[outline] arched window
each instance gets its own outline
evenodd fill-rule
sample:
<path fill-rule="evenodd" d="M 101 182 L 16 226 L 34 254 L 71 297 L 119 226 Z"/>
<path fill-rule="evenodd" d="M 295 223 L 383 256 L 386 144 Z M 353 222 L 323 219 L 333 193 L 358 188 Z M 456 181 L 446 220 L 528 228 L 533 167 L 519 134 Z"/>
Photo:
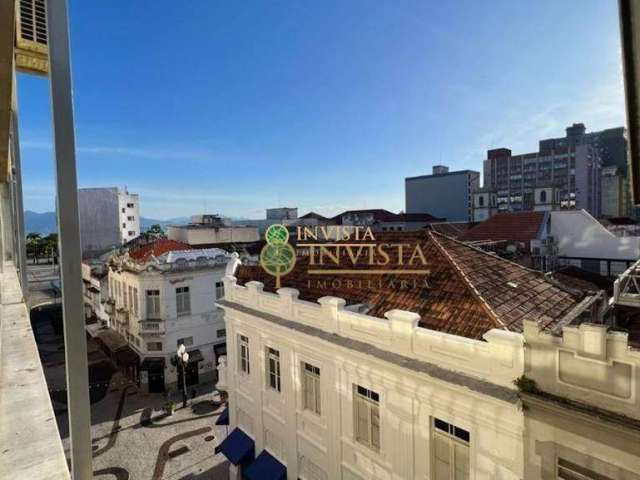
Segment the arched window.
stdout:
<path fill-rule="evenodd" d="M 479 196 L 478 199 L 478 203 L 480 207 L 484 206 L 484 198 L 483 196 Z"/>
<path fill-rule="evenodd" d="M 544 190 L 540 192 L 540 202 L 542 203 L 546 203 L 547 199 L 547 192 Z"/>

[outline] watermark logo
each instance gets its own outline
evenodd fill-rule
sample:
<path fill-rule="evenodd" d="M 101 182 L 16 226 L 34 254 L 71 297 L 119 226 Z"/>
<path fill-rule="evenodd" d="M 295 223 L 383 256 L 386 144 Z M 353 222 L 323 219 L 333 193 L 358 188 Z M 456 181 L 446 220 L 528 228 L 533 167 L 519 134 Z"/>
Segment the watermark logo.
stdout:
<path fill-rule="evenodd" d="M 276 289 L 281 287 L 281 278 L 294 269 L 297 255 L 304 256 L 306 260 L 309 289 L 313 285 L 317 288 L 325 288 L 329 285 L 334 288 L 380 288 L 403 289 L 423 287 L 430 288 L 428 280 L 430 273 L 429 263 L 420 242 L 407 237 L 404 241 L 391 242 L 387 239 L 377 240 L 370 227 L 345 226 L 296 227 L 297 243 L 295 249 L 289 242 L 289 230 L 283 225 L 275 224 L 266 229 L 265 238 L 267 243 L 260 253 L 260 264 L 267 273 L 276 277 Z M 310 280 L 321 276 L 330 277 L 330 283 L 323 279 Z"/>
<path fill-rule="evenodd" d="M 295 266 L 296 260 L 296 253 L 294 248 L 288 243 L 289 237 L 289 232 L 285 226 L 279 224 L 275 224 L 268 227 L 265 234 L 265 239 L 267 243 L 263 248 L 260 255 L 260 263 L 263 269 L 269 274 L 276 277 L 276 288 L 280 288 L 281 277 L 291 272 Z"/>

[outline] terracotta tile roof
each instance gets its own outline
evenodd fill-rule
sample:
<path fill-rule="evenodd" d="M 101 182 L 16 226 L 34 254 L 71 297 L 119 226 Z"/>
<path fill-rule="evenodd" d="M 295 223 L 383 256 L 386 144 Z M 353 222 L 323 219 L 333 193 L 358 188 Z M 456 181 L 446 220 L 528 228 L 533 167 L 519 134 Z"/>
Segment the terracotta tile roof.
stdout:
<path fill-rule="evenodd" d="M 440 234 L 429 231 L 412 232 L 390 232 L 376 235 L 376 242 L 420 244 L 428 263 L 429 274 L 419 276 L 399 273 L 388 273 L 383 275 L 353 274 L 336 276 L 311 275 L 307 273 L 308 256 L 299 256 L 293 271 L 281 279 L 281 286 L 299 289 L 301 299 L 312 301 L 324 296 L 344 297 L 348 305 L 365 304 L 369 307 L 368 315 L 384 318 L 384 313 L 393 309 L 401 309 L 415 312 L 421 315 L 421 326 L 465 337 L 480 339 L 484 333 L 493 328 L 521 331 L 524 320 L 537 320 L 543 328 L 551 327 L 578 303 L 583 296 L 570 293 L 549 281 L 540 273 L 492 255 Z M 264 283 L 266 291 L 275 291 L 275 278 L 265 273 L 260 266 L 238 266 L 236 273 L 239 285 L 254 280 Z M 344 253 L 340 259 L 340 267 L 366 271 L 370 267 L 360 260 L 354 266 Z M 408 262 L 413 249 L 405 249 L 403 255 L 404 263 Z M 392 269 L 397 270 L 397 255 L 391 253 Z"/>
<path fill-rule="evenodd" d="M 430 229 L 436 232 L 452 238 L 459 238 L 466 233 L 469 229 L 474 227 L 477 224 L 468 222 L 445 222 L 441 223 L 433 223 L 429 225 Z"/>
<path fill-rule="evenodd" d="M 129 251 L 129 257 L 137 261 L 143 262 L 149 259 L 151 255 L 158 257 L 171 251 L 188 250 L 192 248 L 189 244 L 173 240 L 161 239 Z"/>
<path fill-rule="evenodd" d="M 509 213 L 499 213 L 470 229 L 458 239 L 465 241 L 486 241 L 490 240 L 497 241 L 503 240 L 521 242 L 525 243 L 528 247 L 530 241 L 537 238 L 539 231 L 546 216 L 545 212 L 513 212 Z"/>

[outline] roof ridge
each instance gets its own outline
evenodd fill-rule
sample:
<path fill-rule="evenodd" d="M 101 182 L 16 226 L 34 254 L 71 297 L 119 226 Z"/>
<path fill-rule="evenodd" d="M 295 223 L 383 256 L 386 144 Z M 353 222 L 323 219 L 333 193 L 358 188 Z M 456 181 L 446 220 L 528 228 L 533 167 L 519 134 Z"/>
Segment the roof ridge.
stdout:
<path fill-rule="evenodd" d="M 500 325 L 503 330 L 508 330 L 507 326 L 476 288 L 471 282 L 468 277 L 449 253 L 440 243 L 436 237 L 441 234 L 431 231 L 427 231 L 428 235 L 430 235 L 434 243 L 437 247 L 445 256 L 453 266 L 455 271 L 463 280 L 476 298 L 480 301 L 482 306 L 487 312 L 492 319 Z M 445 235 L 441 235 L 447 238 Z"/>
<path fill-rule="evenodd" d="M 575 290 L 567 286 L 562 283 L 550 278 L 543 272 L 527 267 L 516 262 L 490 253 L 477 247 L 453 237 L 448 236 L 436 231 L 431 231 L 433 232 L 463 246 L 484 254 L 494 259 L 502 261 L 518 267 L 522 270 L 538 275 L 547 283 L 552 286 L 557 288 L 570 295 L 580 297 L 580 294 L 577 295 Z"/>
<path fill-rule="evenodd" d="M 544 277 L 543 273 L 537 270 L 527 267 L 516 262 L 515 261 L 500 257 L 468 243 L 460 240 L 456 238 L 448 236 L 436 231 L 432 231 L 433 233 L 446 238 L 465 247 L 472 249 L 478 252 L 486 255 L 494 259 L 509 263 L 529 272 L 538 274 Z"/>

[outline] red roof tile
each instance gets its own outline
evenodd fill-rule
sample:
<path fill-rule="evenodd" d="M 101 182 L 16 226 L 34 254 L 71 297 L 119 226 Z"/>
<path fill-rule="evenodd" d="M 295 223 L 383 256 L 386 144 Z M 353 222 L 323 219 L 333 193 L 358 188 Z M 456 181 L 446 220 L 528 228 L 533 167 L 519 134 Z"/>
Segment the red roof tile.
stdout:
<path fill-rule="evenodd" d="M 487 241 L 491 240 L 496 241 L 509 241 L 522 242 L 528 245 L 532 239 L 536 239 L 545 218 L 545 212 L 513 212 L 511 213 L 499 213 L 470 229 L 459 238 L 461 241 Z"/>
<path fill-rule="evenodd" d="M 369 308 L 367 315 L 384 318 L 384 313 L 393 309 L 413 311 L 421 315 L 420 324 L 424 327 L 452 334 L 479 339 L 493 327 L 521 332 L 524 319 L 539 321 L 542 327 L 551 327 L 579 302 L 582 296 L 570 293 L 550 282 L 540 273 L 518 265 L 434 232 L 386 232 L 376 235 L 376 242 L 420 244 L 428 263 L 429 274 L 419 276 L 399 273 L 373 275 L 363 273 L 370 268 L 363 260 L 352 265 L 346 253 L 340 257 L 340 267 L 364 271 L 360 273 L 336 276 L 307 274 L 309 256 L 299 256 L 293 271 L 281 279 L 281 286 L 299 289 L 301 299 L 312 301 L 324 296 L 336 296 L 346 299 L 348 304 L 366 304 Z M 275 278 L 265 273 L 260 266 L 239 266 L 236 272 L 239 285 L 255 279 L 264 283 L 266 291 L 275 291 Z M 397 270 L 398 256 L 391 253 L 391 269 Z M 406 265 L 413 249 L 403 251 L 403 258 Z"/>
<path fill-rule="evenodd" d="M 193 249 L 190 245 L 185 243 L 166 239 L 160 239 L 136 249 L 129 251 L 129 257 L 137 261 L 143 262 L 149 259 L 151 255 L 158 257 L 166 253 L 173 251 L 188 250 Z"/>

